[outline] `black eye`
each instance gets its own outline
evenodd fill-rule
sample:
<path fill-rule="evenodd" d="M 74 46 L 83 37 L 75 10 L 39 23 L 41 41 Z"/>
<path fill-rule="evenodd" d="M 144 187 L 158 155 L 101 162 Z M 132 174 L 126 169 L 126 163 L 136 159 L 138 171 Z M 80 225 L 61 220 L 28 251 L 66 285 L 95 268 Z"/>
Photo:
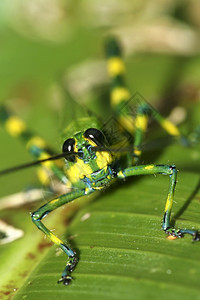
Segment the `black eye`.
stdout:
<path fill-rule="evenodd" d="M 89 139 L 94 142 L 97 146 L 105 146 L 106 142 L 106 140 L 104 134 L 99 130 L 95 128 L 90 128 L 86 130 L 84 134 L 84 137 Z"/>
<path fill-rule="evenodd" d="M 74 151 L 75 140 L 71 138 L 69 139 L 67 139 L 63 144 L 63 145 L 62 149 L 63 153 L 73 153 Z M 66 155 L 66 159 L 70 162 L 74 162 L 75 160 L 75 155 L 71 154 L 73 155 Z"/>

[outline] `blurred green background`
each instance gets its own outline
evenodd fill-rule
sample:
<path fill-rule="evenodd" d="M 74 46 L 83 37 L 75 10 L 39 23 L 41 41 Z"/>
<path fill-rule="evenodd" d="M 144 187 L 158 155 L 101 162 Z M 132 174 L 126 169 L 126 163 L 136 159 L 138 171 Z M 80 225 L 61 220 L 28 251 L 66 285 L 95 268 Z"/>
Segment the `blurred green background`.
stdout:
<path fill-rule="evenodd" d="M 158 0 L 141 1 L 87 0 L 83 1 L 41 0 L 0 0 L 0 101 L 10 106 L 33 129 L 42 135 L 56 150 L 60 152 L 60 136 L 62 129 L 73 117 L 74 108 L 66 95 L 63 87 L 67 87 L 77 102 L 91 108 L 101 115 L 105 110 L 100 101 L 108 96 L 108 79 L 106 73 L 103 48 L 105 37 L 110 34 L 116 35 L 122 44 L 127 68 L 127 82 L 132 93 L 138 92 L 154 105 L 166 116 L 170 115 L 171 120 L 180 126 L 186 135 L 200 122 L 200 12 L 198 0 L 185 1 Z M 174 273 L 168 286 L 158 283 L 162 275 L 158 272 L 151 286 L 145 276 L 145 270 L 138 269 L 132 277 L 141 279 L 140 283 L 132 285 L 131 274 L 127 275 L 130 284 L 122 285 L 126 277 L 126 269 L 117 288 L 110 286 L 109 281 L 116 271 L 107 277 L 106 293 L 101 292 L 105 282 L 97 282 L 90 291 L 91 283 L 87 276 L 80 288 L 78 278 L 73 285 L 65 289 L 55 284 L 63 265 L 55 265 L 56 276 L 41 284 L 40 271 L 35 275 L 39 283 L 33 284 L 31 289 L 26 280 L 32 273 L 39 262 L 46 264 L 46 254 L 51 267 L 51 259 L 54 255 L 55 247 L 49 251 L 47 242 L 44 251 L 38 251 L 37 245 L 44 241 L 42 236 L 31 223 L 28 212 L 39 206 L 34 204 L 22 208 L 5 210 L 1 212 L 3 220 L 26 231 L 24 238 L 9 245 L 0 246 L 0 258 L 4 279 L 0 279 L 1 299 L 10 299 L 16 293 L 16 299 L 36 299 L 36 289 L 44 298 L 54 299 L 53 291 L 60 294 L 60 299 L 66 299 L 69 295 L 73 299 L 91 299 L 118 299 L 127 288 L 126 298 L 135 299 L 131 295 L 137 294 L 137 299 L 144 299 L 148 294 L 135 292 L 145 287 L 153 299 L 168 298 L 167 292 L 175 290 L 174 299 L 187 297 L 200 300 L 198 283 L 194 283 L 193 278 L 185 280 L 179 277 L 178 286 L 173 285 L 179 274 Z M 200 164 L 199 146 L 194 150 L 173 146 L 157 156 L 157 163 L 176 163 L 179 170 L 183 171 L 183 182 L 178 191 L 187 186 L 186 196 L 182 195 L 180 206 L 198 186 L 198 179 Z M 32 159 L 21 144 L 14 140 L 0 128 L 0 169 L 26 162 Z M 0 197 L 21 191 L 28 185 L 36 183 L 34 168 L 0 178 Z M 164 205 L 164 195 L 161 201 L 154 193 L 159 183 L 150 180 L 149 186 L 153 186 L 143 198 L 148 198 L 148 193 L 153 193 L 148 199 L 157 197 L 159 205 L 158 224 L 158 236 L 164 240 L 163 233 L 159 231 L 160 222 Z M 192 248 L 190 240 L 177 242 L 183 260 L 195 247 L 196 262 L 199 258 L 197 245 Z M 62 235 L 65 231 L 64 226 L 81 205 L 80 200 L 75 207 L 71 206 L 71 212 L 66 216 L 63 212 L 59 229 Z M 188 217 L 189 221 L 197 223 L 191 225 L 200 227 L 197 215 L 199 198 L 196 195 L 196 203 Z M 109 205 L 120 208 L 121 195 L 118 203 L 110 194 L 104 193 L 104 198 L 108 198 L 99 210 Z M 146 214 L 151 207 L 151 201 L 143 207 L 141 199 L 139 208 L 133 206 L 133 211 Z M 146 184 L 141 182 L 137 192 L 137 181 L 133 188 L 129 185 L 130 193 L 142 197 L 138 191 Z M 97 273 L 103 267 L 98 265 L 109 252 L 98 256 L 94 267 Z M 71 230 L 75 236 L 80 228 L 76 218 Z M 28 263 L 22 259 L 33 251 L 34 259 Z M 61 217 L 59 212 L 50 222 L 51 226 Z M 166 179 L 161 179 L 165 194 L 167 190 Z M 118 222 L 114 220 L 109 226 L 111 231 Z M 188 283 L 189 287 L 185 293 L 180 290 Z M 144 239 L 143 244 L 148 250 L 149 241 Z M 146 162 L 152 162 L 152 158 L 147 153 Z M 25 290 L 21 294 L 17 292 L 22 285 Z M 53 283 L 52 294 L 47 293 Z M 81 242 L 76 241 L 76 247 L 80 248 Z M 144 227 L 150 228 L 147 220 Z M 87 245 L 93 242 L 93 235 Z M 176 252 L 177 248 L 174 244 L 172 249 Z M 44 192 L 43 204 L 47 197 Z M 123 246 L 119 245 L 115 248 L 119 250 Z M 17 264 L 15 268 L 16 256 L 18 256 Z M 109 210 L 107 220 L 111 217 Z M 164 245 L 158 249 L 162 252 Z M 152 259 L 148 257 L 147 264 Z M 34 235 L 36 240 L 30 239 Z M 187 255 L 183 250 L 187 248 Z M 106 243 L 107 238 L 101 242 Z M 30 294 L 25 294 L 30 289 Z M 87 271 L 87 265 L 83 270 Z M 152 292 L 156 289 L 157 293 Z"/>

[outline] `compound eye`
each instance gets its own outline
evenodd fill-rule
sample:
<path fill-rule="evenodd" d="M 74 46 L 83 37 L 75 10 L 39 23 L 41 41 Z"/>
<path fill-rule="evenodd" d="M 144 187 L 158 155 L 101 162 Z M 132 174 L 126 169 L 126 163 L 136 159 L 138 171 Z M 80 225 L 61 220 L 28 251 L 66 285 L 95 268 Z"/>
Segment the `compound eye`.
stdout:
<path fill-rule="evenodd" d="M 90 128 L 86 130 L 84 134 L 84 137 L 91 140 L 93 142 L 98 146 L 105 146 L 106 142 L 104 134 L 99 130 L 95 128 Z"/>
<path fill-rule="evenodd" d="M 63 144 L 62 149 L 63 153 L 69 154 L 74 152 L 75 140 L 71 138 L 69 139 L 67 139 Z M 75 155 L 71 154 L 73 155 L 66 155 L 65 159 L 66 158 L 69 162 L 75 162 Z"/>

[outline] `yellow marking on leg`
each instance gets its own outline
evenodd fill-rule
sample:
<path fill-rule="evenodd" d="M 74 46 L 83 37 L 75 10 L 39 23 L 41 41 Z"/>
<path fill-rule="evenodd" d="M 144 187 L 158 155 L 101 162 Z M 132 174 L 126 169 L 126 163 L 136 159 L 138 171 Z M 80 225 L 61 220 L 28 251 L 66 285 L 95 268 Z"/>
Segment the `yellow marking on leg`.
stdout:
<path fill-rule="evenodd" d="M 118 121 L 119 123 L 122 127 L 123 128 L 129 132 L 129 133 L 134 134 L 135 130 L 135 125 L 133 117 L 126 115 L 121 115 L 120 117 L 119 115 Z"/>
<path fill-rule="evenodd" d="M 120 102 L 128 100 L 130 98 L 130 94 L 128 90 L 124 87 L 116 87 L 118 88 L 114 88 L 111 92 L 111 105 L 114 106 L 120 103 Z"/>
<path fill-rule="evenodd" d="M 54 204 L 58 202 L 59 202 L 60 198 L 55 198 L 57 199 L 54 199 L 50 201 L 50 204 Z"/>
<path fill-rule="evenodd" d="M 144 168 L 146 170 L 150 170 L 154 168 L 154 165 L 149 165 Z"/>
<path fill-rule="evenodd" d="M 136 117 L 135 122 L 135 127 L 142 130 L 144 133 L 146 130 L 148 121 L 148 117 L 145 115 L 140 115 Z"/>
<path fill-rule="evenodd" d="M 174 124 L 169 121 L 165 119 L 165 121 L 164 119 L 161 123 L 161 126 L 171 135 L 175 136 L 179 136 L 180 134 L 179 130 L 178 129 Z"/>
<path fill-rule="evenodd" d="M 50 232 L 49 237 L 53 243 L 56 243 L 54 244 L 59 245 L 63 243 L 60 239 L 51 233 Z"/>
<path fill-rule="evenodd" d="M 134 155 L 139 156 L 141 155 L 141 150 L 135 149 L 133 151 Z"/>
<path fill-rule="evenodd" d="M 33 136 L 27 143 L 26 147 L 27 147 L 28 150 L 29 148 L 30 150 L 31 146 L 35 146 L 41 149 L 43 149 L 47 146 L 45 141 L 41 138 L 38 136 Z"/>
<path fill-rule="evenodd" d="M 51 157 L 51 155 L 45 152 L 44 152 L 42 153 L 41 153 L 38 159 L 41 160 L 46 159 L 50 157 Z M 50 169 L 51 169 L 51 168 L 54 163 L 51 161 L 44 161 L 46 162 L 42 162 L 41 164 Z"/>
<path fill-rule="evenodd" d="M 26 125 L 22 120 L 15 116 L 12 116 L 8 118 L 5 123 L 5 127 L 6 129 L 10 134 L 11 135 L 15 137 L 21 136 L 19 135 L 26 130 Z"/>
<path fill-rule="evenodd" d="M 122 178 L 126 178 L 125 177 L 122 171 L 119 171 L 118 173 L 118 177 Z"/>
<path fill-rule="evenodd" d="M 112 57 L 108 59 L 108 63 L 107 67 L 108 69 L 108 73 L 110 77 L 114 77 L 118 75 L 123 74 L 125 71 L 125 66 L 123 62 L 120 57 L 119 57 L 115 56 L 117 57 Z"/>
<path fill-rule="evenodd" d="M 168 196 L 165 207 L 165 212 L 170 211 L 172 206 L 172 200 L 169 194 Z"/>
<path fill-rule="evenodd" d="M 40 182 L 44 185 L 49 185 L 50 181 L 49 179 L 49 175 L 47 174 L 46 170 L 41 167 L 37 170 L 37 175 Z"/>

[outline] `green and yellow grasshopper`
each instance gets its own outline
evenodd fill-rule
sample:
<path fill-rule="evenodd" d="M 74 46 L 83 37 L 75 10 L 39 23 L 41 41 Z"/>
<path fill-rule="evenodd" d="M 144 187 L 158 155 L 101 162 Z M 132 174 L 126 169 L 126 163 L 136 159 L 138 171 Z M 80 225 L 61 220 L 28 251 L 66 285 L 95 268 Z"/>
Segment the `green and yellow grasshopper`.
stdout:
<path fill-rule="evenodd" d="M 123 180 L 128 177 L 132 176 L 154 174 L 169 175 L 169 187 L 163 220 L 162 227 L 166 234 L 172 237 L 182 237 L 186 234 L 192 235 L 194 240 L 199 240 L 200 236 L 199 232 L 195 230 L 185 229 L 176 229 L 171 226 L 170 220 L 177 175 L 177 170 L 175 165 L 157 165 L 153 164 L 145 165 L 140 165 L 141 147 L 147 127 L 149 116 L 158 122 L 163 129 L 170 135 L 178 139 L 186 141 L 181 135 L 178 128 L 169 121 L 161 116 L 153 107 L 143 100 L 135 102 L 125 84 L 124 79 L 125 66 L 121 58 L 121 49 L 115 38 L 108 38 L 106 45 L 106 50 L 108 70 L 111 81 L 111 90 L 110 101 L 116 126 L 126 138 L 126 144 L 119 141 L 115 144 L 111 144 L 108 134 L 104 129 L 104 125 L 96 117 L 92 116 L 74 121 L 71 125 L 64 129 L 62 137 L 62 154 L 56 156 L 43 139 L 29 130 L 24 122 L 13 114 L 3 105 L 0 109 L 0 120 L 6 130 L 11 136 L 21 139 L 25 144 L 27 149 L 37 160 L 35 164 L 41 164 L 38 174 L 40 181 L 48 185 L 48 170 L 71 191 L 50 201 L 31 214 L 32 221 L 43 233 L 49 237 L 52 242 L 62 249 L 67 256 L 67 262 L 61 277 L 58 281 L 68 286 L 72 279 L 71 275 L 77 263 L 76 252 L 55 235 L 42 223 L 42 219 L 57 208 L 74 200 L 80 197 L 91 194 L 108 186 L 115 180 Z M 22 168 L 29 166 L 24 164 L 23 166 L 0 172 L 0 175 Z M 135 106 L 135 116 L 131 113 L 133 101 Z M 116 149 L 122 150 L 127 147 L 129 152 L 120 151 L 116 151 Z M 58 163 L 57 159 L 63 157 L 62 163 Z"/>

